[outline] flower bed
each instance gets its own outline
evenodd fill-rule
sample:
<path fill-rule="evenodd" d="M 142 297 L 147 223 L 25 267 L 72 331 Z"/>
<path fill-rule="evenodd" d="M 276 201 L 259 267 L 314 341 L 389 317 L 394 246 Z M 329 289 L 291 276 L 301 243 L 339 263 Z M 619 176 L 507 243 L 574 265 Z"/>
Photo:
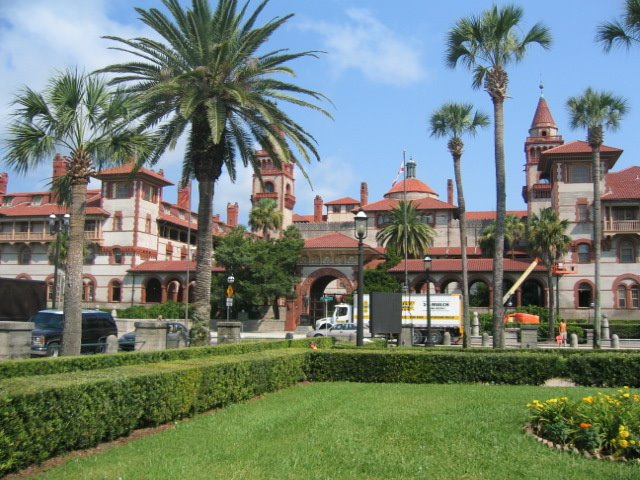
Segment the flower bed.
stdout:
<path fill-rule="evenodd" d="M 608 456 L 618 459 L 640 459 L 640 394 L 625 387 L 611 394 L 603 393 L 578 399 L 571 399 L 567 397 L 552 398 L 545 401 L 534 400 L 527 405 L 530 413 L 529 423 L 532 433 L 558 446 L 590 453 L 597 456 Z"/>

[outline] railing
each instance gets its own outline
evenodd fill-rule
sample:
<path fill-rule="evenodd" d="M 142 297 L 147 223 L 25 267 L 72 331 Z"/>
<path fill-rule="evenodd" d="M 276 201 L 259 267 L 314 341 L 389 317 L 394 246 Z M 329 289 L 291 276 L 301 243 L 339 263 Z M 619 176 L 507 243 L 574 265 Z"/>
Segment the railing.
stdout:
<path fill-rule="evenodd" d="M 52 242 L 56 238 L 47 231 L 43 232 L 14 232 L 0 232 L 0 242 L 14 242 L 18 241 L 22 242 L 31 241 Z M 102 234 L 94 231 L 84 231 L 84 238 L 93 241 L 98 241 L 103 239 Z"/>
<path fill-rule="evenodd" d="M 608 232 L 640 232 L 640 220 L 604 220 L 603 225 L 603 231 Z"/>

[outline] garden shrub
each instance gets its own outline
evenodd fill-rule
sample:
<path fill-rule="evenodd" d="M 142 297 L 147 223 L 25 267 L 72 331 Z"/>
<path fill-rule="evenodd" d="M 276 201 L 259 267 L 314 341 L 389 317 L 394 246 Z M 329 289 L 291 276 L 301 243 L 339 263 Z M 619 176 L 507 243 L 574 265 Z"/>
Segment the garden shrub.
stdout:
<path fill-rule="evenodd" d="M 232 355 L 276 349 L 291 348 L 307 348 L 312 341 L 322 348 L 327 348 L 333 345 L 335 340 L 329 337 L 320 337 L 312 339 L 291 339 L 268 341 L 245 342 L 212 346 L 184 348 L 145 352 L 123 352 L 115 354 L 107 354 L 60 357 L 54 358 L 48 357 L 44 358 L 11 360 L 0 362 L 0 379 L 15 377 L 38 375 L 45 375 L 111 368 L 129 365 L 135 365 L 180 360 L 222 355 Z"/>
<path fill-rule="evenodd" d="M 567 397 L 552 398 L 544 401 L 534 400 L 527 405 L 529 412 L 529 424 L 534 434 L 559 445 L 597 454 L 634 459 L 640 458 L 640 395 L 626 387 L 613 394 L 599 392 L 597 395 L 587 396 L 580 399 L 571 399 Z"/>
<path fill-rule="evenodd" d="M 297 383 L 305 378 L 305 357 L 308 350 L 292 349 L 248 354 L 243 356 L 226 356 L 194 358 L 188 360 L 159 363 L 151 369 L 144 365 L 134 365 L 111 369 L 79 372 L 72 376 L 65 374 L 7 379 L 0 381 L 0 476 L 64 452 L 91 447 L 103 442 L 129 434 L 133 429 L 157 425 L 252 397 Z"/>

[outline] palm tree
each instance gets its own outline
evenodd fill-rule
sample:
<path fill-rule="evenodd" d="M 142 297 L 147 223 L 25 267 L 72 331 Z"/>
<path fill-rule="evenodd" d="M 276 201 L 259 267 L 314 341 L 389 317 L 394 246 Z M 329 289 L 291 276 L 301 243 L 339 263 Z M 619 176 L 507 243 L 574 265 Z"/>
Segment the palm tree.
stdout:
<path fill-rule="evenodd" d="M 521 219 L 514 215 L 509 214 L 505 216 L 505 223 L 504 244 L 507 250 L 511 250 L 512 258 L 514 257 L 514 249 L 518 242 L 524 238 L 525 230 L 525 226 L 522 222 Z M 481 235 L 478 240 L 481 249 L 485 255 L 492 256 L 495 248 L 495 240 L 496 222 L 492 221 L 484 228 Z"/>
<path fill-rule="evenodd" d="M 276 18 L 259 27 L 254 26 L 268 0 L 263 0 L 252 14 L 247 11 L 248 2 L 239 9 L 237 0 L 219 0 L 214 10 L 209 7 L 209 0 L 192 0 L 191 9 L 184 10 L 178 0 L 161 0 L 170 15 L 166 15 L 157 9 L 136 9 L 143 23 L 152 29 L 157 39 L 142 38 L 130 39 L 108 36 L 120 46 L 114 48 L 136 56 L 134 61 L 109 66 L 101 70 L 118 74 L 112 81 L 117 84 L 126 83 L 128 91 L 138 93 L 145 115 L 142 123 L 149 125 L 161 124 L 157 155 L 174 146 L 183 134 L 187 135 L 187 146 L 183 162 L 183 182 L 194 177 L 198 182 L 199 193 L 194 315 L 194 327 L 191 331 L 193 345 L 207 344 L 210 314 L 212 251 L 212 208 L 215 184 L 225 167 L 232 181 L 236 178 L 236 159 L 239 155 L 245 167 L 251 165 L 258 175 L 259 160 L 254 149 L 255 140 L 271 157 L 277 169 L 284 163 L 302 164 L 296 152 L 307 162 L 319 158 L 313 136 L 281 109 L 279 102 L 319 111 L 330 117 L 325 110 L 305 99 L 324 100 L 324 95 L 278 79 L 278 75 L 295 75 L 289 63 L 300 58 L 317 56 L 315 51 L 293 53 L 283 50 L 260 53 L 272 34 L 290 19 L 292 15 Z"/>
<path fill-rule="evenodd" d="M 460 162 L 464 148 L 464 144 L 461 138 L 463 134 L 475 135 L 477 130 L 489 124 L 489 119 L 487 115 L 477 111 L 473 113 L 473 105 L 467 104 L 446 103 L 430 117 L 430 123 L 431 135 L 437 137 L 450 137 L 447 145 L 453 159 L 458 201 L 462 271 L 463 310 L 463 327 L 464 331 L 463 346 L 466 349 L 469 345 L 470 320 L 469 315 L 469 286 L 468 281 L 467 248 L 466 212 Z"/>
<path fill-rule="evenodd" d="M 570 115 L 570 123 L 572 128 L 587 128 L 587 139 L 592 151 L 593 209 L 594 289 L 594 348 L 600 349 L 601 345 L 600 338 L 600 271 L 602 231 L 601 199 L 600 194 L 601 188 L 600 149 L 604 141 L 604 128 L 614 131 L 618 129 L 622 118 L 628 109 L 626 100 L 622 97 L 616 96 L 608 92 L 597 92 L 588 87 L 582 96 L 570 97 L 567 102 Z"/>
<path fill-rule="evenodd" d="M 505 217 L 505 244 L 511 252 L 511 258 L 515 258 L 515 249 L 518 243 L 524 238 L 526 229 L 525 225 L 520 218 L 515 215 L 507 214 Z"/>
<path fill-rule="evenodd" d="M 66 284 L 64 302 L 65 319 L 61 355 L 76 355 L 80 353 L 81 325 L 83 245 L 87 185 L 92 174 L 103 166 L 136 158 L 137 165 L 141 165 L 148 155 L 155 141 L 150 133 L 141 133 L 140 128 L 133 123 L 134 107 L 131 97 L 120 91 L 111 91 L 100 77 L 87 75 L 69 70 L 55 74 L 41 94 L 26 87 L 17 94 L 13 104 L 17 105 L 13 121 L 9 124 L 6 162 L 20 173 L 26 173 L 32 168 L 51 159 L 58 149 L 68 151 L 69 171 L 66 178 L 70 187 L 70 212 L 68 251 L 66 265 Z"/>
<path fill-rule="evenodd" d="M 422 258 L 432 244 L 435 237 L 435 231 L 430 225 L 420 220 L 418 212 L 411 201 L 399 201 L 397 206 L 391 210 L 392 221 L 376 233 L 376 239 L 384 246 L 391 249 L 396 254 L 401 257 Z"/>
<path fill-rule="evenodd" d="M 640 0 L 626 0 L 625 5 L 625 10 L 620 19 L 600 24 L 597 29 L 596 40 L 603 44 L 604 50 L 608 53 L 614 45 L 613 44 L 630 48 L 632 43 L 640 43 Z"/>
<path fill-rule="evenodd" d="M 282 227 L 283 215 L 281 211 L 277 210 L 277 205 L 274 199 L 264 198 L 257 202 L 252 209 L 249 216 L 249 224 L 254 232 L 262 230 L 263 239 L 269 239 L 269 230 L 278 230 Z"/>
<path fill-rule="evenodd" d="M 528 246 L 532 256 L 539 258 L 547 268 L 548 300 L 549 338 L 553 338 L 555 334 L 554 306 L 553 271 L 554 264 L 560 260 L 568 252 L 572 239 L 565 234 L 570 222 L 566 219 L 560 219 L 557 213 L 552 207 L 541 209 L 540 214 L 532 213 L 528 219 L 527 232 Z"/>
<path fill-rule="evenodd" d="M 446 64 L 453 69 L 459 61 L 473 73 L 473 88 L 484 87 L 493 102 L 496 185 L 496 224 L 493 273 L 493 299 L 494 347 L 504 347 L 503 320 L 504 307 L 502 303 L 504 233 L 506 209 L 505 161 L 504 156 L 504 118 L 503 105 L 507 97 L 508 75 L 505 69 L 507 65 L 521 61 L 530 45 L 536 43 L 547 49 L 552 41 L 548 29 L 537 22 L 522 38 L 520 35 L 523 12 L 522 8 L 510 5 L 499 8 L 495 5 L 478 16 L 461 18 L 447 35 Z"/>

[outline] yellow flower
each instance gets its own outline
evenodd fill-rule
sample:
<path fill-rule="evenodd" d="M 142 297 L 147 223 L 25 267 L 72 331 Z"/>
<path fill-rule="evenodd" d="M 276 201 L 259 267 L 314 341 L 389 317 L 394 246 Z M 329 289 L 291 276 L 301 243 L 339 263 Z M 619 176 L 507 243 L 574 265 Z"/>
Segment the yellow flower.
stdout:
<path fill-rule="evenodd" d="M 593 404 L 593 397 L 589 396 L 590 397 L 585 397 L 581 400 L 583 400 L 583 402 L 591 404 L 592 402 Z"/>
<path fill-rule="evenodd" d="M 623 440 L 625 439 L 621 440 L 618 443 L 621 448 L 623 448 L 623 449 L 628 447 L 628 443 L 627 440 Z"/>

